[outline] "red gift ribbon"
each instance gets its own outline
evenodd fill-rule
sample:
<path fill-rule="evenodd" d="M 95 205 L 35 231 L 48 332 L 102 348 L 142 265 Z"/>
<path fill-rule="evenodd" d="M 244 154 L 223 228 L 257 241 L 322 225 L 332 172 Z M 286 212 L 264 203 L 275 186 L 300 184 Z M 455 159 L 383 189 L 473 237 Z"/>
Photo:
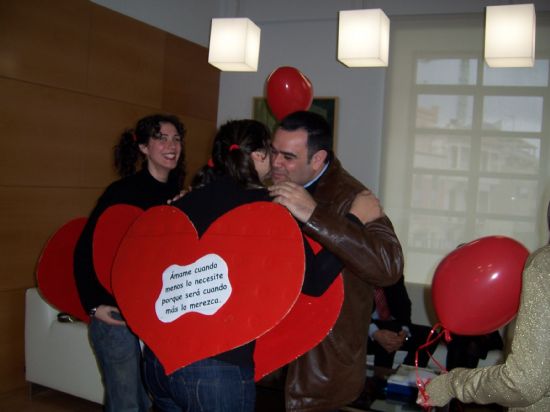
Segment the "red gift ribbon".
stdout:
<path fill-rule="evenodd" d="M 423 382 L 418 371 L 418 359 L 419 351 L 425 349 L 428 353 L 429 357 L 440 369 L 441 373 L 446 373 L 447 371 L 445 367 L 435 359 L 432 355 L 426 348 L 427 348 L 440 340 L 443 335 L 446 342 L 451 342 L 451 336 L 450 331 L 445 328 L 439 323 L 434 325 L 427 338 L 425 343 L 418 348 L 415 354 L 416 385 L 423 399 L 425 404 L 427 404 L 429 397 L 425 388 L 430 381 L 429 379 Z M 427 412 L 431 411 L 432 407 L 430 406 L 421 405 Z M 439 327 L 442 327 L 441 331 L 436 332 Z M 433 335 L 437 335 L 436 336 L 432 338 Z"/>

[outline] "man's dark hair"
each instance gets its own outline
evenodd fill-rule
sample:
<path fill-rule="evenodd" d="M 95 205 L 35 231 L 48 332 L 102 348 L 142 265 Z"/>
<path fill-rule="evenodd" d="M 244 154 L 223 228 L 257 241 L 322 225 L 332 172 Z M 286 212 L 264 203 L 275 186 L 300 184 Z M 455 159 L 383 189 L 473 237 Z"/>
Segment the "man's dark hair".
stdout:
<path fill-rule="evenodd" d="M 279 124 L 279 128 L 288 131 L 294 131 L 299 129 L 303 129 L 307 132 L 308 138 L 307 142 L 308 152 L 308 161 L 310 161 L 313 155 L 320 150 L 325 150 L 328 155 L 325 163 L 329 162 L 333 156 L 333 138 L 330 125 L 324 117 L 316 113 L 305 111 L 298 111 L 290 114 L 283 118 Z"/>

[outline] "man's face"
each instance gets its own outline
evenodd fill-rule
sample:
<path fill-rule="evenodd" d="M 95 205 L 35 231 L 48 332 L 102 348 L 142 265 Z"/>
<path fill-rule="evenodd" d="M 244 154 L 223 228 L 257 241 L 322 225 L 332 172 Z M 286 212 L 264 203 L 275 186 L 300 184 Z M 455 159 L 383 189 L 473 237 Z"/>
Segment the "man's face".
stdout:
<path fill-rule="evenodd" d="M 275 133 L 272 141 L 271 164 L 271 177 L 274 183 L 280 183 L 286 181 L 290 181 L 300 185 L 304 185 L 315 177 L 319 173 L 323 166 L 326 155 L 326 151 L 319 151 L 308 162 L 307 131 L 303 129 L 292 131 L 278 129 Z"/>

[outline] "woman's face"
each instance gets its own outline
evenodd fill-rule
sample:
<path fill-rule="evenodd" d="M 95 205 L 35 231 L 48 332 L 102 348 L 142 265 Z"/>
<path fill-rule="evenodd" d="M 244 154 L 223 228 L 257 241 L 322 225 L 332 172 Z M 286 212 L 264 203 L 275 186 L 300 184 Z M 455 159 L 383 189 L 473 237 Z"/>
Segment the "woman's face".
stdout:
<path fill-rule="evenodd" d="M 140 150 L 147 158 L 147 163 L 148 169 L 152 176 L 158 180 L 164 182 L 168 181 L 168 175 L 177 165 L 182 149 L 182 138 L 173 124 L 169 123 L 161 123 L 159 135 L 150 137 L 147 145 L 140 144 Z"/>
<path fill-rule="evenodd" d="M 260 151 L 256 151 L 251 153 L 252 157 L 256 171 L 259 177 L 262 182 L 269 176 L 270 172 L 270 157 L 264 152 Z"/>

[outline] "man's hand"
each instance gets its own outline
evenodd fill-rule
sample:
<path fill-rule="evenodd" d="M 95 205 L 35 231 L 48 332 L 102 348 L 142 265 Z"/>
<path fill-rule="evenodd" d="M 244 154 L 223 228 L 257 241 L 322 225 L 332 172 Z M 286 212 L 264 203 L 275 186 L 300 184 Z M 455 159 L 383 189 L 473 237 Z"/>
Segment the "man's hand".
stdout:
<path fill-rule="evenodd" d="M 304 223 L 308 221 L 317 205 L 317 204 L 310 194 L 301 186 L 291 182 L 282 182 L 269 187 L 268 189 L 274 201 L 286 207 L 297 220 Z"/>
<path fill-rule="evenodd" d="M 112 315 L 113 312 L 120 313 L 119 309 L 117 307 L 105 305 L 98 306 L 96 311 L 94 317 L 110 325 L 121 326 L 126 325 L 126 322 L 118 319 L 115 319 Z"/>
<path fill-rule="evenodd" d="M 373 334 L 373 339 L 385 349 L 388 353 L 392 353 L 400 349 L 405 341 L 406 334 L 403 330 L 398 333 L 388 330 L 380 329 Z"/>
<path fill-rule="evenodd" d="M 357 194 L 352 204 L 349 212 L 356 216 L 363 224 L 373 221 L 383 216 L 384 216 L 383 210 L 379 200 L 370 190 L 365 190 Z"/>

